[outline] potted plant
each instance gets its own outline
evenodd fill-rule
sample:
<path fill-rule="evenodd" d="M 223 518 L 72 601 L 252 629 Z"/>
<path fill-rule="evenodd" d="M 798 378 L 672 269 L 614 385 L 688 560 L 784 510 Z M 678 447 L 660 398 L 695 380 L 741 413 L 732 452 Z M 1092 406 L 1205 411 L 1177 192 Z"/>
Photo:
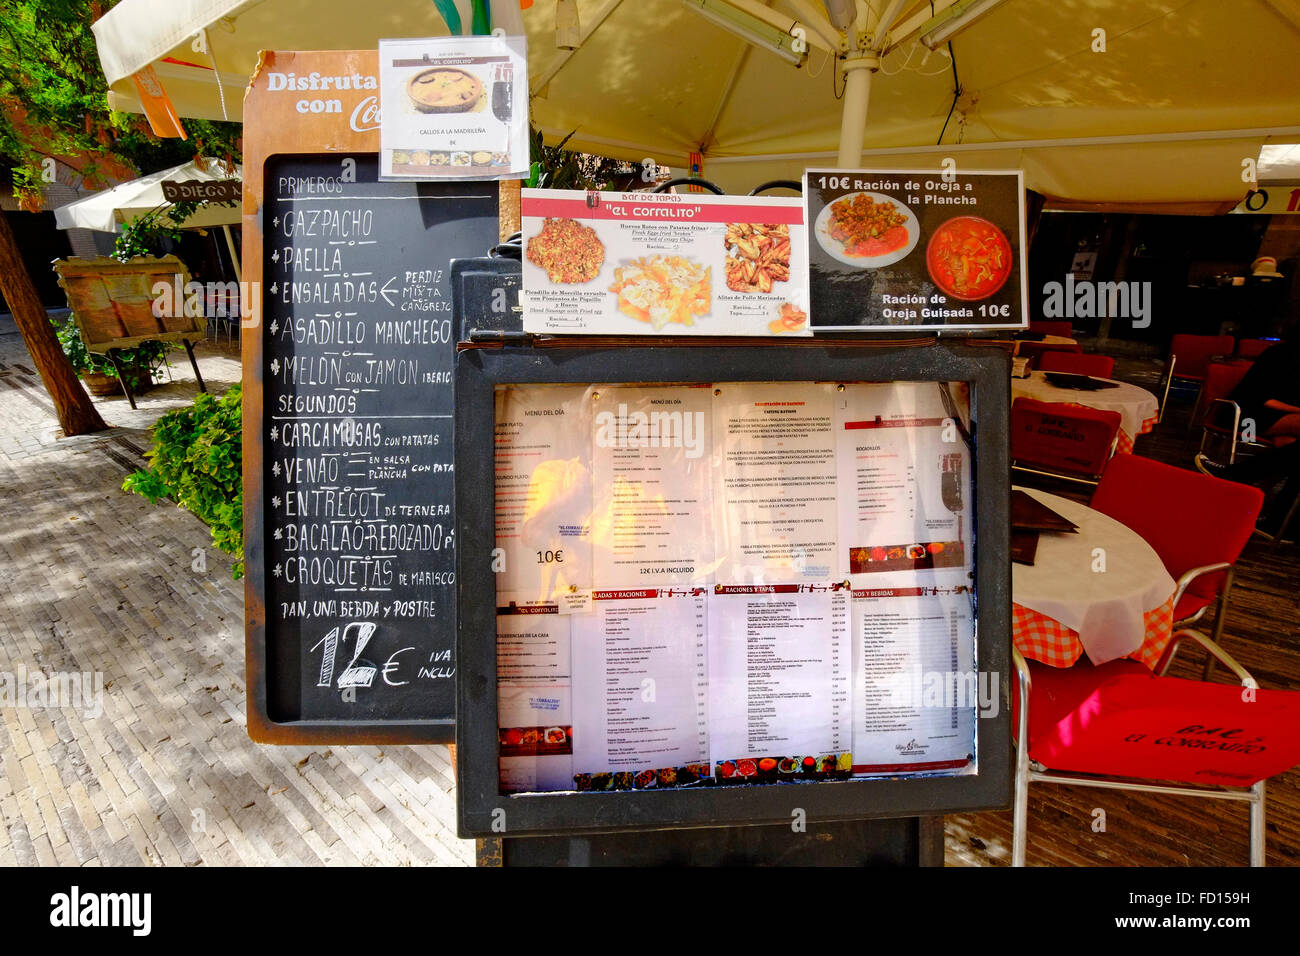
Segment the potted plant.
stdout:
<path fill-rule="evenodd" d="M 70 315 L 63 321 L 50 317 L 64 353 L 92 396 L 104 397 L 123 393 L 117 367 L 104 355 L 90 352 L 85 346 L 74 318 Z M 118 363 L 133 394 L 139 394 L 153 387 L 157 375 L 166 362 L 167 345 L 159 341 L 148 340 L 133 348 L 118 351 Z"/>

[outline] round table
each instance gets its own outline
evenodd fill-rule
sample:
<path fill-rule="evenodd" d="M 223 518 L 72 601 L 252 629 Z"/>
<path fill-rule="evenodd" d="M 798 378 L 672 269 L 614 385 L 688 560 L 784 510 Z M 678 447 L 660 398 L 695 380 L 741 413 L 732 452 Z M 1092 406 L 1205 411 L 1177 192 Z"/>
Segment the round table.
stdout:
<path fill-rule="evenodd" d="M 1013 634 L 1016 646 L 1026 656 L 1057 667 L 1071 667 L 1084 652 L 1095 665 L 1130 656 L 1152 668 L 1172 636 L 1174 581 L 1155 552 L 1138 534 L 1116 520 L 1076 502 L 1033 489 L 1022 490 L 1079 527 L 1076 534 L 1041 533 L 1033 565 L 1012 564 Z"/>
<path fill-rule="evenodd" d="M 1121 418 L 1117 452 L 1132 453 L 1134 438 L 1152 430 L 1157 422 L 1159 403 L 1155 395 L 1143 388 L 1125 382 L 1116 382 L 1118 387 L 1093 391 L 1060 388 L 1051 384 L 1045 377 L 1046 373 L 1034 371 L 1025 379 L 1011 378 L 1012 398 L 1024 397 L 1046 402 L 1074 404 L 1096 409 L 1119 411 Z M 1104 381 L 1116 381 L 1111 379 L 1098 379 Z"/>

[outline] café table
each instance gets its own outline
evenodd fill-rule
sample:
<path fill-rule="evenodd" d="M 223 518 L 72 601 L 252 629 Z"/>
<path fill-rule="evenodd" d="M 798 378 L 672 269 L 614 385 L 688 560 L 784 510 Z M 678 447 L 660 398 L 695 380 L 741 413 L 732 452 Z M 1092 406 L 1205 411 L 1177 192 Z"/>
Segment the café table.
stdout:
<path fill-rule="evenodd" d="M 1070 667 L 1085 653 L 1095 665 L 1127 656 L 1153 668 L 1172 636 L 1175 583 L 1156 552 L 1138 534 L 1116 520 L 1075 501 L 1033 489 L 1018 488 L 1079 527 L 1076 533 L 1041 533 L 1033 565 L 1012 563 L 1013 642 L 1025 656 L 1056 667 Z"/>
<path fill-rule="evenodd" d="M 1138 386 L 1110 379 L 1099 379 L 1114 382 L 1119 387 L 1092 391 L 1061 388 L 1051 384 L 1043 371 L 1032 371 L 1027 378 L 1011 378 L 1012 398 L 1024 397 L 1046 402 L 1074 404 L 1102 410 L 1120 411 L 1121 419 L 1116 453 L 1131 454 L 1136 436 L 1151 432 L 1157 422 L 1159 407 L 1158 399 L 1149 391 Z"/>

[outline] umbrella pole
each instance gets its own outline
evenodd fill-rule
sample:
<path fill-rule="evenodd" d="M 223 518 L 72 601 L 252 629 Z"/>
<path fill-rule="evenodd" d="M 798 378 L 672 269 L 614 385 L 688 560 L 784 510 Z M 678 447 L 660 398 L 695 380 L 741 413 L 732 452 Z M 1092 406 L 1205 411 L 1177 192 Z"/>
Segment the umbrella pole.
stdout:
<path fill-rule="evenodd" d="M 867 117 L 872 73 L 879 68 L 879 57 L 869 52 L 846 59 L 843 65 L 845 77 L 841 131 L 837 164 L 838 168 L 855 168 L 860 165 Z"/>
<path fill-rule="evenodd" d="M 240 260 L 234 243 L 232 234 L 228 225 L 223 225 L 222 228 L 232 262 L 237 281 L 242 282 L 242 273 Z"/>

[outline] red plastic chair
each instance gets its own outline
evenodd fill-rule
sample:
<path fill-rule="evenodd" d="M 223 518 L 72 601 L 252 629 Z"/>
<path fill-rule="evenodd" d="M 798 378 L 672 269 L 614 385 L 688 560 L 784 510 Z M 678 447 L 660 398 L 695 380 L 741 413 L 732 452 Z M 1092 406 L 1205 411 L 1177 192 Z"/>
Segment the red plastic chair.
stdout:
<path fill-rule="evenodd" d="M 1115 360 L 1111 357 L 1103 355 L 1052 351 L 1043 353 L 1035 362 L 1036 368 L 1041 371 L 1065 372 L 1092 376 L 1108 379 L 1112 377 Z"/>
<path fill-rule="evenodd" d="M 1242 359 L 1253 359 L 1258 357 L 1269 348 L 1280 343 L 1280 339 L 1258 338 L 1254 339 L 1242 339 L 1237 342 L 1236 357 Z"/>
<path fill-rule="evenodd" d="M 1109 460 L 1089 506 L 1125 524 L 1152 546 L 1177 584 L 1174 601 L 1174 628 L 1184 627 L 1202 618 L 1212 603 L 1219 602 L 1213 636 L 1215 642 L 1222 636 L 1233 580 L 1233 567 L 1253 531 L 1264 499 L 1263 491 L 1253 486 L 1225 481 L 1135 455 L 1120 455 Z M 1207 661 L 1206 677 L 1213 664 Z"/>
<path fill-rule="evenodd" d="M 1035 365 L 1038 358 L 1047 353 L 1054 352 L 1081 354 L 1083 347 L 1078 344 L 1048 344 L 1040 342 L 1022 341 L 1019 344 L 1018 354 L 1033 359 Z"/>
<path fill-rule="evenodd" d="M 1119 411 L 1106 411 L 1063 403 L 1049 403 L 1021 397 L 1013 400 L 1011 412 L 1011 454 L 1013 469 L 1095 485 L 1115 447 L 1121 419 Z"/>
<path fill-rule="evenodd" d="M 1208 438 L 1212 434 L 1227 440 L 1229 444 L 1228 463 L 1235 462 L 1241 427 L 1241 408 L 1230 396 L 1250 368 L 1250 362 L 1216 362 L 1209 365 L 1202 389 L 1199 410 L 1193 421 L 1200 421 L 1202 431 L 1199 452 L 1203 452 Z M 1264 441 L 1258 440 L 1252 444 L 1265 445 Z"/>
<path fill-rule="evenodd" d="M 1028 661 L 1013 647 L 1019 689 L 1013 696 L 1013 725 L 1016 729 L 1017 751 L 1013 813 L 1012 866 L 1026 865 L 1028 789 L 1030 782 L 1050 782 L 1186 796 L 1202 796 L 1248 802 L 1250 809 L 1250 865 L 1265 865 L 1265 780 L 1300 763 L 1300 692 L 1258 689 L 1255 680 L 1214 642 L 1192 629 L 1175 633 L 1153 675 L 1136 661 L 1120 659 L 1095 667 L 1085 661 L 1066 669 Z M 1181 643 L 1190 640 L 1198 643 L 1239 678 L 1241 687 L 1164 677 Z M 1189 787 L 1135 781 L 1180 781 Z"/>
<path fill-rule="evenodd" d="M 1204 382 L 1211 359 L 1217 356 L 1227 357 L 1233 355 L 1236 343 L 1232 335 L 1217 335 L 1213 336 L 1184 334 L 1175 334 L 1171 339 L 1170 354 L 1166 369 L 1166 383 L 1160 405 L 1159 419 L 1163 421 L 1163 415 L 1172 383 L 1175 379 L 1194 382 L 1199 386 Z"/>
<path fill-rule="evenodd" d="M 1046 335 L 1054 335 L 1068 338 L 1073 336 L 1072 324 L 1068 321 L 1036 320 L 1029 322 L 1028 330 L 1033 333 L 1040 333 Z"/>

